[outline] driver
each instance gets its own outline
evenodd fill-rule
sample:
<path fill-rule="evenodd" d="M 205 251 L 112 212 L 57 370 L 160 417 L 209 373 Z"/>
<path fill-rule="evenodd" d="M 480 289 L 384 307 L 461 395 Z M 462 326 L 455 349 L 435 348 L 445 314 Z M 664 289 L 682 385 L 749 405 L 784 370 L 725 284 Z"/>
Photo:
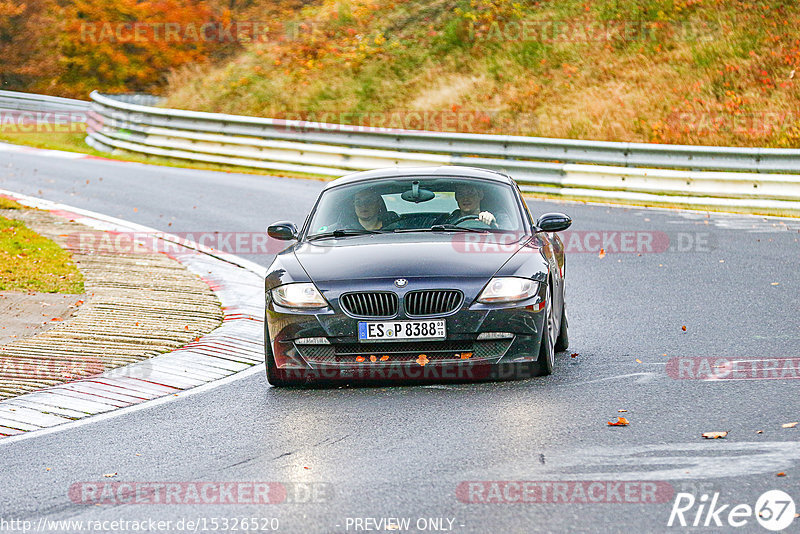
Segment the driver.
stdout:
<path fill-rule="evenodd" d="M 359 223 L 364 230 L 380 230 L 383 226 L 383 217 L 385 209 L 381 196 L 377 192 L 367 189 L 357 192 L 354 199 L 355 213 Z"/>
<path fill-rule="evenodd" d="M 443 222 L 446 224 L 451 224 L 463 217 L 471 215 L 477 216 L 480 221 L 488 226 L 497 226 L 497 220 L 494 214 L 488 211 L 481 211 L 480 206 L 485 193 L 479 188 L 470 184 L 458 184 L 455 188 L 455 198 L 459 208 L 451 213 L 449 217 Z"/>

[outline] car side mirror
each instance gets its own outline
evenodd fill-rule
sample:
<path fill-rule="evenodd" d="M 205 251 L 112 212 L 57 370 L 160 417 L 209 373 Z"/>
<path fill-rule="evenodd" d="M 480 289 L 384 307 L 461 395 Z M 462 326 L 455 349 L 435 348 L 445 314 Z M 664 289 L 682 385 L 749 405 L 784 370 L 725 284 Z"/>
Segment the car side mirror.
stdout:
<path fill-rule="evenodd" d="M 559 213 L 548 213 L 541 216 L 536 222 L 537 231 L 552 232 L 559 232 L 565 230 L 571 226 L 572 220 L 569 216 Z"/>
<path fill-rule="evenodd" d="M 294 223 L 287 221 L 279 221 L 268 226 L 267 231 L 268 236 L 275 239 L 285 241 L 297 239 L 298 231 Z"/>

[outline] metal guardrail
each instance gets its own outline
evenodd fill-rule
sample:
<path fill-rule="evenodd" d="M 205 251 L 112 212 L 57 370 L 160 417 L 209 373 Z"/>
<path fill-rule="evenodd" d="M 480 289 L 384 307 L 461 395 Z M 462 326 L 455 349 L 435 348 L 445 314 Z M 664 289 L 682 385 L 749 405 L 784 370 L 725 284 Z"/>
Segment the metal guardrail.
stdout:
<path fill-rule="evenodd" d="M 612 201 L 632 201 L 637 203 L 736 208 L 800 215 L 800 149 L 713 147 L 605 142 L 388 129 L 220 114 L 160 108 L 158 98 L 147 95 L 104 95 L 93 91 L 87 118 L 87 143 L 101 151 L 111 152 L 120 150 L 165 157 L 273 170 L 339 176 L 353 171 L 392 166 L 463 165 L 501 170 L 513 176 L 525 191 Z M 0 108 L 42 110 L 69 107 L 86 109 L 87 102 L 46 96 L 0 91 Z"/>
<path fill-rule="evenodd" d="M 88 101 L 79 100 L 43 95 L 10 91 L 0 90 L 0 109 L 24 111 L 45 112 L 51 111 L 70 112 L 88 112 L 91 103 Z"/>
<path fill-rule="evenodd" d="M 773 149 L 620 143 L 388 129 L 220 114 L 143 106 L 93 92 L 87 128 L 88 142 L 100 150 L 124 150 L 160 156 L 275 170 L 338 176 L 352 171 L 391 166 L 460 165 L 502 170 L 515 178 L 524 191 L 642 203 L 741 208 L 800 215 L 800 149 Z"/>
<path fill-rule="evenodd" d="M 567 163 L 587 163 L 631 167 L 676 168 L 698 170 L 711 170 L 800 173 L 800 149 L 781 149 L 666 145 L 643 143 L 623 143 L 514 136 L 391 130 L 375 128 L 218 114 L 170 109 L 151 109 L 121 102 L 116 98 L 93 92 L 91 96 L 99 113 L 113 111 L 124 121 L 126 114 L 137 113 L 141 126 L 154 126 L 233 135 L 241 135 L 313 143 L 348 145 L 366 148 L 450 154 L 454 156 L 481 156 L 520 160 L 557 161 Z"/>

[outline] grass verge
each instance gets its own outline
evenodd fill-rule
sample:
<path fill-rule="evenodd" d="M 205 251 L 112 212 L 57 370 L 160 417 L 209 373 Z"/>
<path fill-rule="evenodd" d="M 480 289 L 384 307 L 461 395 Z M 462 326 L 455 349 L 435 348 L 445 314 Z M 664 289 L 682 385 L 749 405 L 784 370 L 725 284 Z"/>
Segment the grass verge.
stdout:
<path fill-rule="evenodd" d="M 58 293 L 79 294 L 84 292 L 83 276 L 72 261 L 70 254 L 52 241 L 30 230 L 22 222 L 0 215 L 0 290 L 31 291 L 50 293 Z M 14 210 L 26 209 L 12 200 L 0 196 L 0 209 L 6 210 L 5 215 Z"/>

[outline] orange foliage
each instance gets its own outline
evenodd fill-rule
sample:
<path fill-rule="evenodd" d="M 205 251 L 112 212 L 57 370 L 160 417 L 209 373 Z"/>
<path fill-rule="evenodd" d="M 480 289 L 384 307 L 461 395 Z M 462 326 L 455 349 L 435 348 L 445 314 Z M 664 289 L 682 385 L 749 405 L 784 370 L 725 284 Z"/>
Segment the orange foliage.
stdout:
<path fill-rule="evenodd" d="M 107 91 L 151 91 L 161 83 L 166 72 L 173 68 L 190 63 L 205 63 L 214 50 L 226 44 L 212 33 L 202 31 L 205 23 L 217 24 L 226 22 L 221 18 L 217 18 L 206 4 L 197 0 L 78 0 L 63 8 L 64 28 L 60 35 L 61 65 L 60 84 L 72 91 L 86 94 L 93 89 L 101 88 Z"/>
<path fill-rule="evenodd" d="M 0 70 L 0 88 L 38 92 L 83 98 L 93 89 L 110 92 L 159 92 L 168 73 L 178 67 L 191 64 L 203 64 L 225 57 L 238 50 L 248 37 L 236 33 L 237 24 L 270 24 L 280 16 L 298 10 L 305 4 L 300 0 L 283 0 L 264 5 L 248 0 L 83 0 L 67 2 L 56 0 L 0 0 L 0 56 L 3 64 Z"/>

